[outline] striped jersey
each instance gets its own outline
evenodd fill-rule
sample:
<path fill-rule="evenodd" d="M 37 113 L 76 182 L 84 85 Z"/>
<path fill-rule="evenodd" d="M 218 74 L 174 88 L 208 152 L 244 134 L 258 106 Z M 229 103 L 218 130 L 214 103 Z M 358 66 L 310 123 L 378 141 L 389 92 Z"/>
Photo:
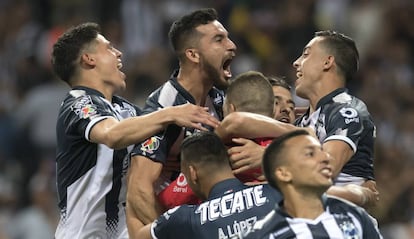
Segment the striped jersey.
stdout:
<path fill-rule="evenodd" d="M 151 137 L 135 147 L 132 152 L 131 156 L 139 155 L 144 156 L 156 162 L 161 162 L 164 166 L 158 181 L 155 186 L 155 190 L 157 194 L 160 192 L 179 176 L 180 171 L 179 164 L 179 154 L 181 144 L 184 138 L 191 135 L 197 131 L 197 129 L 181 127 L 172 123 L 166 129 Z M 174 71 L 170 79 L 148 97 L 143 112 L 148 113 L 153 112 L 161 108 L 189 103 L 195 104 L 196 103 L 191 94 L 178 83 L 177 78 L 178 71 Z M 222 119 L 222 106 L 224 99 L 224 93 L 216 88 L 212 88 L 209 92 L 205 102 L 205 107 L 208 107 L 210 114 L 220 120 Z"/>
<path fill-rule="evenodd" d="M 222 181 L 213 186 L 207 200 L 198 205 L 182 205 L 169 210 L 151 224 L 151 236 L 155 239 L 171 239 L 175 238 L 186 239 L 208 239 L 217 238 L 238 239 L 253 226 L 255 222 L 263 217 L 273 210 L 275 204 L 281 200 L 281 194 L 273 188 L 266 184 L 251 186 L 247 186 L 235 178 Z"/>
<path fill-rule="evenodd" d="M 374 145 L 376 130 L 373 120 L 369 113 L 365 104 L 359 99 L 348 94 L 346 88 L 340 88 L 323 97 L 317 104 L 315 111 L 309 115 L 309 110 L 302 116 L 296 120 L 295 125 L 303 127 L 313 127 L 319 140 L 322 144 L 330 140 L 341 140 L 348 144 L 354 152 L 353 156 L 344 166 L 335 181 L 336 185 L 352 183 L 360 184 L 367 179 L 374 179 L 374 166 L 373 168 Z"/>
<path fill-rule="evenodd" d="M 92 127 L 102 120 L 112 117 L 120 120 L 140 114 L 140 109 L 122 98 L 114 96 L 111 102 L 107 101 L 101 93 L 93 89 L 82 87 L 75 87 L 68 93 L 61 106 L 57 122 L 57 156 L 56 160 L 57 174 L 58 205 L 60 209 L 61 216 L 55 235 L 56 239 L 97 239 L 128 238 L 125 219 L 126 185 L 126 175 L 128 164 L 127 153 L 132 150 L 133 146 L 119 150 L 114 150 L 102 144 L 91 143 L 89 138 Z"/>
<path fill-rule="evenodd" d="M 244 236 L 245 239 L 309 239 L 381 239 L 382 237 L 378 229 L 376 220 L 370 216 L 364 209 L 342 199 L 330 196 L 326 197 L 324 195 L 323 199 L 325 211 L 314 220 L 302 218 L 292 218 L 278 206 L 264 218 L 256 222 L 251 231 Z"/>

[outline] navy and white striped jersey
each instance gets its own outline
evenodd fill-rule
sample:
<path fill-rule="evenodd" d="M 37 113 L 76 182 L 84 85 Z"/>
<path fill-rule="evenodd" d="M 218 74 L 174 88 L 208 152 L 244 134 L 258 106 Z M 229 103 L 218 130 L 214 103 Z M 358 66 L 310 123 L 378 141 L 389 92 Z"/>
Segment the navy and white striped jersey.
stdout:
<path fill-rule="evenodd" d="M 281 194 L 267 184 L 251 186 L 246 186 L 237 179 L 227 179 L 215 185 L 212 189 L 208 199 L 199 205 L 182 205 L 169 210 L 152 223 L 151 228 L 151 232 L 152 238 L 163 239 L 175 238 L 186 239 L 194 239 L 231 238 L 235 239 L 239 238 L 252 227 L 255 222 L 268 214 L 281 199 Z"/>
<path fill-rule="evenodd" d="M 381 239 L 382 237 L 378 229 L 376 220 L 370 216 L 365 210 L 349 202 L 339 198 L 328 196 L 323 199 L 325 208 L 325 212 L 313 220 L 301 218 L 292 218 L 281 209 L 279 205 L 263 219 L 257 221 L 250 232 L 243 236 L 246 239 L 299 239 Z"/>
<path fill-rule="evenodd" d="M 183 128 L 173 124 L 171 124 L 163 131 L 139 144 L 133 149 L 132 156 L 141 155 L 157 162 L 160 162 L 164 164 L 163 170 L 158 181 L 155 189 L 157 194 L 161 191 L 172 181 L 178 177 L 180 171 L 179 166 L 179 154 L 181 143 L 184 138 L 193 134 L 197 130 L 193 128 Z M 181 86 L 177 81 L 177 77 L 178 71 L 175 71 L 169 80 L 151 94 L 146 101 L 146 104 L 143 110 L 144 113 L 148 113 L 156 111 L 162 108 L 190 103 L 194 104 L 196 103 L 192 95 Z M 206 99 L 205 107 L 208 107 L 210 114 L 220 120 L 222 119 L 222 106 L 224 99 L 224 93 L 216 88 L 212 88 L 209 93 Z"/>
<path fill-rule="evenodd" d="M 351 183 L 361 183 L 367 179 L 374 179 L 373 158 L 374 142 L 376 135 L 376 129 L 373 121 L 369 113 L 365 104 L 357 98 L 348 94 L 346 88 L 340 88 L 322 98 L 318 103 L 314 112 L 309 115 L 309 110 L 302 116 L 296 120 L 295 125 L 303 127 L 311 126 L 314 129 L 321 143 L 331 140 L 341 140 L 348 143 L 355 153 L 349 161 L 343 167 L 340 174 L 335 181 L 336 185 Z"/>
<path fill-rule="evenodd" d="M 61 216 L 55 235 L 57 239 L 114 238 L 128 238 L 125 219 L 126 183 L 126 175 L 128 164 L 127 153 L 132 150 L 133 146 L 120 150 L 114 150 L 102 144 L 93 143 L 89 141 L 90 131 L 95 124 L 107 118 L 112 117 L 120 120 L 141 114 L 140 109 L 120 97 L 114 96 L 112 102 L 107 101 L 101 93 L 93 89 L 82 87 L 76 87 L 68 93 L 61 106 L 57 122 L 57 185 L 59 205 Z"/>

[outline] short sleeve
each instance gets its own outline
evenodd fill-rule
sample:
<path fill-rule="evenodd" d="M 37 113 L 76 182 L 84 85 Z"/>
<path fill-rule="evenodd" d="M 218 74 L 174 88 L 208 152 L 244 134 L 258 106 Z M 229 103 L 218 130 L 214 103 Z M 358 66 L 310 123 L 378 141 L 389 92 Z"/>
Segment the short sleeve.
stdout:
<path fill-rule="evenodd" d="M 79 135 L 83 135 L 85 139 L 89 140 L 89 135 L 92 128 L 95 124 L 105 119 L 110 117 L 114 117 L 114 113 L 110 109 L 103 100 L 98 97 L 87 95 L 85 95 L 80 97 L 76 98 L 71 102 L 64 108 L 67 112 L 65 121 L 67 121 L 66 126 L 65 132 L 70 132 Z"/>
<path fill-rule="evenodd" d="M 353 107 L 349 105 L 341 104 L 333 109 L 328 117 L 326 124 L 326 130 L 327 136 L 324 142 L 331 140 L 340 140 L 344 141 L 351 146 L 354 152 L 356 152 L 358 143 L 360 139 L 364 129 L 362 118 L 359 111 Z"/>
<path fill-rule="evenodd" d="M 188 214 L 192 212 L 186 205 L 182 206 L 178 206 L 174 208 L 169 210 L 160 216 L 151 226 L 151 234 L 153 238 L 163 239 L 176 238 L 181 238 L 183 239 L 187 238 L 191 238 L 191 232 L 189 228 L 191 228 L 190 221 L 189 222 L 190 215 Z"/>

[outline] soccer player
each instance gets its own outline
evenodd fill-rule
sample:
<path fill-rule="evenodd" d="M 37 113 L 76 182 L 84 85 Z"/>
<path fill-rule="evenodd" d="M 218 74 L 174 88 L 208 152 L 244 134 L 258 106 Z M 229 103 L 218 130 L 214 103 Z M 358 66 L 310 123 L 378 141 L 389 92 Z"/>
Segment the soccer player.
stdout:
<path fill-rule="evenodd" d="M 223 108 L 224 117 L 233 112 L 247 112 L 257 114 L 271 118 L 275 116 L 276 103 L 275 102 L 276 97 L 268 78 L 261 73 L 256 71 L 248 71 L 237 76 L 232 80 L 226 92 L 226 96 Z M 219 126 L 215 130 L 229 146 L 230 161 L 235 174 L 242 181 L 246 183 L 253 183 L 263 181 L 261 170 L 261 158 L 265 147 L 270 143 L 273 138 L 259 137 L 253 138 L 248 135 L 243 139 L 240 134 L 235 139 L 234 135 L 240 132 L 234 132 L 232 136 L 226 135 L 228 133 Z M 285 106 L 280 104 L 277 108 L 280 119 L 284 119 L 289 116 Z M 247 147 L 253 148 L 254 155 L 247 157 L 245 151 Z M 276 98 L 280 101 L 281 97 Z M 253 142 L 248 139 L 253 139 Z"/>
<path fill-rule="evenodd" d="M 246 186 L 235 177 L 229 164 L 226 148 L 219 137 L 211 132 L 200 132 L 186 138 L 183 142 L 181 148 L 181 169 L 194 193 L 204 200 L 200 205 L 182 205 L 168 211 L 151 224 L 141 228 L 137 238 L 143 239 L 152 238 L 165 239 L 170 238 L 191 239 L 196 238 L 200 239 L 221 238 L 241 238 L 242 234 L 247 232 L 254 223 L 272 210 L 275 204 L 281 200 L 279 193 L 266 184 L 251 186 Z"/>
<path fill-rule="evenodd" d="M 325 148 L 335 159 L 333 163 L 333 174 L 335 187 L 331 187 L 328 191 L 329 194 L 342 197 L 367 208 L 374 206 L 379 200 L 379 194 L 376 188 L 373 163 L 375 132 L 375 126 L 365 104 L 357 98 L 349 94 L 346 88 L 346 82 L 352 78 L 358 70 L 359 60 L 359 54 L 354 41 L 343 34 L 331 31 L 322 31 L 316 33 L 314 38 L 306 45 L 301 56 L 293 64 L 298 78 L 295 83 L 296 95 L 309 100 L 310 105 L 306 113 L 295 122 L 296 126 L 313 128 L 318 138 Z M 274 131 L 261 124 L 256 127 L 256 133 L 268 136 L 279 133 L 279 125 L 275 127 Z M 243 119 L 246 122 L 233 125 L 235 129 L 245 128 L 255 123 L 250 119 Z"/>
<path fill-rule="evenodd" d="M 295 85 L 296 94 L 300 97 L 307 99 L 310 103 L 309 110 L 294 123 L 302 127 L 312 127 L 325 150 L 334 158 L 333 166 L 334 185 L 364 185 L 377 194 L 373 201 L 362 197 L 359 204 L 376 203 L 378 195 L 374 179 L 374 152 L 375 126 L 366 106 L 361 100 L 349 94 L 345 87 L 347 82 L 356 74 L 359 66 L 359 54 L 354 41 L 346 35 L 333 31 L 321 31 L 315 33 L 314 38 L 304 47 L 302 55 L 293 62 L 297 78 Z M 345 198 L 349 196 L 339 191 L 331 193 Z"/>
<path fill-rule="evenodd" d="M 286 123 L 290 123 L 293 124 L 295 120 L 295 103 L 293 99 L 291 91 L 291 87 L 283 78 L 277 77 L 266 77 L 272 86 L 275 101 L 274 104 L 274 118 L 279 121 Z"/>
<path fill-rule="evenodd" d="M 52 61 L 53 70 L 59 78 L 67 83 L 72 88 L 67 95 L 61 105 L 56 126 L 57 136 L 57 188 L 61 217 L 55 236 L 60 239 L 91 238 L 128 238 L 126 224 L 125 208 L 126 196 L 126 174 L 128 163 L 126 156 L 132 148 L 128 146 L 141 141 L 172 123 L 182 126 L 197 128 L 201 130 L 207 130 L 200 123 L 214 127 L 219 123 L 215 118 L 210 116 L 206 109 L 191 104 L 167 108 L 151 114 L 140 116 L 141 110 L 131 103 L 115 94 L 125 89 L 125 75 L 121 70 L 122 66 L 121 53 L 101 34 L 99 26 L 94 23 L 84 23 L 69 29 L 61 36 L 53 46 Z"/>
<path fill-rule="evenodd" d="M 251 232 L 243 237 L 257 239 L 264 238 L 292 238 L 303 239 L 352 238 L 371 239 L 382 238 L 377 227 L 376 221 L 362 208 L 336 197 L 326 196 L 325 192 L 333 183 L 332 176 L 334 171 L 333 160 L 317 139 L 304 130 L 298 130 L 286 134 L 276 139 L 266 148 L 263 160 L 263 169 L 269 184 L 280 191 L 284 199 L 276 205 L 275 209 L 264 218 L 256 222 Z"/>
<path fill-rule="evenodd" d="M 285 128 L 281 128 L 280 134 L 296 129 L 292 125 L 295 119 L 294 104 L 290 90 L 290 86 L 282 78 L 276 77 L 265 77 L 262 73 L 254 71 L 249 71 L 238 76 L 231 82 L 226 93 L 226 98 L 224 106 L 225 116 L 234 112 L 245 112 L 256 113 L 268 117 L 272 117 L 281 122 L 287 124 L 279 124 Z M 228 151 L 230 155 L 230 159 L 235 175 L 236 173 L 243 182 L 249 182 L 265 181 L 260 170 L 264 148 L 263 146 L 267 146 L 274 137 L 256 137 L 255 142 L 251 140 L 253 136 L 241 132 L 245 129 L 235 128 L 235 132 L 228 132 L 226 128 L 229 119 L 234 117 L 224 118 L 222 124 L 214 130 L 226 141 L 231 141 L 232 144 Z M 256 128 L 253 124 L 252 129 Z M 270 84 L 266 83 L 267 80 Z"/>
<path fill-rule="evenodd" d="M 197 10 L 180 18 L 172 24 L 169 34 L 169 38 L 179 62 L 179 70 L 175 71 L 167 82 L 149 96 L 144 109 L 145 112 L 152 112 L 165 107 L 189 103 L 208 107 L 210 114 L 218 119 L 222 119 L 223 92 L 219 89 L 225 89 L 231 76 L 230 64 L 235 55 L 236 45 L 229 39 L 228 32 L 218 20 L 217 12 L 212 8 Z M 162 191 L 174 180 L 178 177 L 180 172 L 179 147 L 184 138 L 194 133 L 196 129 L 188 127 L 184 128 L 178 125 L 170 125 L 167 129 L 160 132 L 136 147 L 132 152 L 127 201 L 127 213 L 129 230 L 131 238 L 140 226 L 150 223 L 164 211 L 164 205 L 170 205 L 171 201 L 179 204 L 186 203 L 186 193 L 191 189 L 172 191 L 172 194 L 165 195 Z"/>

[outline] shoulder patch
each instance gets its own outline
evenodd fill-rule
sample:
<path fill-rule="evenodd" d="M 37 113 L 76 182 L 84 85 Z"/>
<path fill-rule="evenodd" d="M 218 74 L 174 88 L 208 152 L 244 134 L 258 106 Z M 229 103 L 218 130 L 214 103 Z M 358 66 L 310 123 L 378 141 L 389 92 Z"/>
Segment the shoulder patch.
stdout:
<path fill-rule="evenodd" d="M 159 148 L 160 144 L 160 139 L 162 138 L 155 136 L 154 136 L 141 143 L 141 151 L 146 154 L 151 154 L 156 150 Z"/>
<path fill-rule="evenodd" d="M 80 118 L 84 119 L 89 118 L 97 114 L 96 106 L 93 104 L 91 99 L 90 96 L 85 96 L 81 98 L 71 107 L 71 110 L 75 112 Z"/>

